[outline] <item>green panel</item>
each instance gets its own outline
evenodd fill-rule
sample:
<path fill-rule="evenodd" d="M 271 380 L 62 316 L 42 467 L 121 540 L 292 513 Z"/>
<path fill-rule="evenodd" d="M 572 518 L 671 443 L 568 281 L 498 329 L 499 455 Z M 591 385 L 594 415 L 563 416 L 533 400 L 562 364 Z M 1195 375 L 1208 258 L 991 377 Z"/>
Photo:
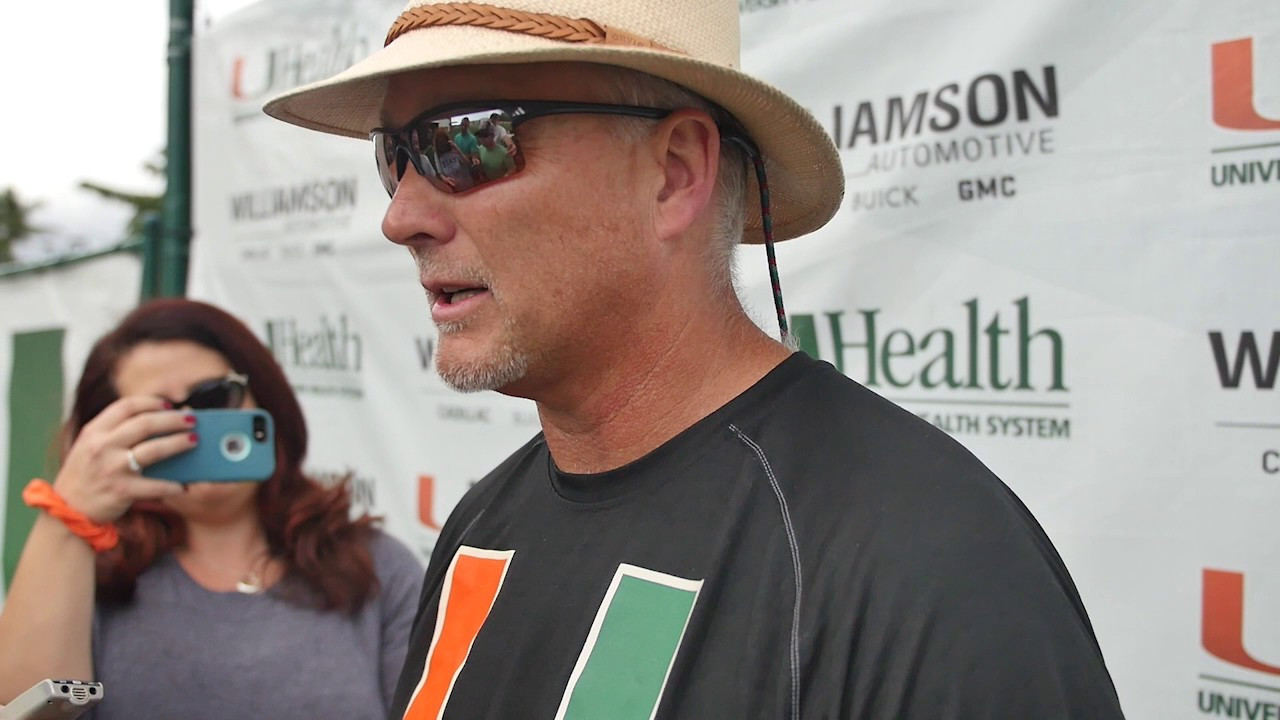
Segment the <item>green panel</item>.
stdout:
<path fill-rule="evenodd" d="M 790 327 L 791 335 L 795 340 L 799 349 L 815 359 L 821 359 L 819 354 L 815 319 L 812 314 L 798 314 L 790 316 Z"/>
<path fill-rule="evenodd" d="M 3 527 L 4 537 L 3 567 L 5 588 L 11 579 L 23 546 L 36 517 L 36 511 L 26 506 L 21 499 L 21 492 L 32 477 L 44 477 L 51 481 L 54 471 L 52 449 L 61 420 L 64 389 L 62 362 L 64 329 L 14 334 L 12 346 L 12 370 L 8 391 L 9 402 L 8 413 L 9 423 L 6 509 Z"/>
<path fill-rule="evenodd" d="M 649 720 L 659 702 L 670 666 L 676 653 L 696 597 L 696 593 L 624 575 L 606 613 L 599 635 L 575 687 L 563 720 Z"/>

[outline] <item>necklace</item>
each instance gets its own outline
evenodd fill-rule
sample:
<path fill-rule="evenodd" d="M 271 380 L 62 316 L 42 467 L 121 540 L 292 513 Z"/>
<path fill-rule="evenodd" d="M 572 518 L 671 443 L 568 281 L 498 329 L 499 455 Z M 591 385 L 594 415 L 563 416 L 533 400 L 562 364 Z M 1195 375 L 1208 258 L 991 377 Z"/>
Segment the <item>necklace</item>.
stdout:
<path fill-rule="evenodd" d="M 236 583 L 235 588 L 238 593 L 254 595 L 262 593 L 264 590 L 263 580 L 254 567 L 261 563 L 265 572 L 267 571 L 270 561 L 270 557 L 261 557 L 252 563 L 240 580 Z"/>
<path fill-rule="evenodd" d="M 255 595 L 263 593 L 267 589 L 262 576 L 274 577 L 272 559 L 268 550 L 264 548 L 253 555 L 240 578 L 233 586 L 235 592 L 248 595 Z M 202 567 L 206 560 L 197 560 L 197 556 L 188 555 L 178 557 L 178 561 L 187 573 L 199 584 L 216 591 L 223 591 L 225 580 L 218 580 L 219 572 L 209 572 L 206 565 Z"/>
<path fill-rule="evenodd" d="M 237 592 L 245 594 L 260 594 L 263 590 L 261 580 L 257 573 L 250 570 L 241 580 L 237 582 L 235 588 Z"/>

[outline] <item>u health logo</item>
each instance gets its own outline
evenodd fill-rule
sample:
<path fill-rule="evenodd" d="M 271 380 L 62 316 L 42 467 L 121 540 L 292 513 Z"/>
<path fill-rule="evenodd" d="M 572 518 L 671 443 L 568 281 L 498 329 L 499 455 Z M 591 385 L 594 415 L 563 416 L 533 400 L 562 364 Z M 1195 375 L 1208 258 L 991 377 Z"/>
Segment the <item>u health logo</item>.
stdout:
<path fill-rule="evenodd" d="M 265 343 L 288 376 L 296 392 L 307 395 L 332 396 L 357 400 L 364 397 L 362 377 L 364 350 L 362 335 L 345 313 L 339 313 L 335 319 L 326 314 L 301 319 L 296 316 L 279 316 L 266 318 L 264 324 Z"/>
<path fill-rule="evenodd" d="M 1255 106 L 1255 88 L 1253 38 L 1243 38 L 1214 44 L 1212 50 L 1213 122 L 1220 127 L 1231 130 L 1252 131 L 1280 130 L 1280 117 L 1272 118 L 1263 116 Z"/>
<path fill-rule="evenodd" d="M 1230 664 L 1232 670 L 1245 670 L 1262 675 L 1243 674 L 1231 677 L 1203 674 L 1198 677 L 1206 683 L 1212 683 L 1212 687 L 1202 687 L 1197 694 L 1198 709 L 1203 715 L 1233 718 L 1273 718 L 1280 715 L 1280 706 L 1271 696 L 1256 695 L 1255 690 L 1280 692 L 1280 658 L 1259 656 L 1246 648 L 1245 573 L 1204 568 L 1202 578 L 1202 607 L 1201 640 L 1203 649 L 1215 658 Z"/>
<path fill-rule="evenodd" d="M 1071 427 L 1066 347 L 1068 338 L 1061 329 L 1045 324 L 1030 297 L 1020 297 L 1008 304 L 994 305 L 976 296 L 953 307 L 944 325 L 903 326 L 880 308 L 826 311 L 820 314 L 798 314 L 791 316 L 791 327 L 800 349 L 812 356 L 830 362 L 836 369 L 953 435 L 986 436 L 1032 439 L 1070 439 Z"/>
<path fill-rule="evenodd" d="M 232 60 L 230 95 L 235 101 L 256 102 L 276 93 L 326 78 L 343 70 L 367 56 L 375 45 L 370 37 L 363 33 L 357 24 L 332 27 L 328 35 L 305 43 L 301 42 L 283 43 L 269 47 L 253 56 L 239 55 Z"/>
<path fill-rule="evenodd" d="M 1250 133 L 1250 143 L 1214 148 L 1212 154 L 1232 153 L 1256 154 L 1280 150 L 1280 108 L 1264 113 L 1257 105 L 1259 79 L 1253 38 L 1246 37 L 1213 44 L 1211 49 L 1212 123 L 1219 129 L 1239 133 Z M 1211 183 L 1216 187 L 1251 186 L 1280 183 L 1280 155 L 1219 163 L 1211 166 Z M 1261 78 L 1273 89 L 1280 80 L 1280 75 L 1269 67 L 1269 74 Z M 1280 97 L 1280 93 L 1271 93 L 1275 97 Z"/>
<path fill-rule="evenodd" d="M 1203 573 L 1202 645 L 1211 655 L 1239 667 L 1280 677 L 1280 657 L 1271 663 L 1255 657 L 1245 648 L 1244 637 L 1244 597 L 1245 575 L 1241 573 L 1206 568 Z"/>

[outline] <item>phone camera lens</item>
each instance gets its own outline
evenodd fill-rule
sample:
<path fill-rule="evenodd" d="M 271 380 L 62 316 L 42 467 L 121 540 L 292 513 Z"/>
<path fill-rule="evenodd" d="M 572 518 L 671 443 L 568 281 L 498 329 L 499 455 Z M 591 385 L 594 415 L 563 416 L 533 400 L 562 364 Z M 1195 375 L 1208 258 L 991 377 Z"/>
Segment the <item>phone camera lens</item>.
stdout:
<path fill-rule="evenodd" d="M 70 688 L 66 685 L 62 685 L 61 684 L 60 689 L 63 694 L 66 694 L 70 692 Z"/>
<path fill-rule="evenodd" d="M 249 435 L 239 432 L 233 432 L 225 435 L 219 440 L 219 447 L 223 456 L 228 460 L 238 462 L 247 458 L 251 452 L 251 441 Z"/>
<path fill-rule="evenodd" d="M 255 417 L 253 421 L 253 436 L 255 440 L 262 441 L 266 440 L 266 420 L 261 417 Z"/>

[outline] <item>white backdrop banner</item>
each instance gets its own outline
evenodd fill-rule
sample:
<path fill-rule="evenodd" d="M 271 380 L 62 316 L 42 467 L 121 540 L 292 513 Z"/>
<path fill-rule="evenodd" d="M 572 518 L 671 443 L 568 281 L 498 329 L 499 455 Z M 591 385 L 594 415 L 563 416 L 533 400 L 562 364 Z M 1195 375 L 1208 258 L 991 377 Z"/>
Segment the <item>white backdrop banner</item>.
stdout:
<path fill-rule="evenodd" d="M 5 492 L 0 495 L 0 554 L 3 558 L 0 597 L 12 574 L 36 513 L 21 502 L 21 491 L 34 476 L 51 480 L 56 464 L 56 436 L 92 344 L 137 304 L 142 263 L 136 253 L 116 253 L 67 265 L 0 280 L 0 408 L 0 469 L 4 470 Z"/>
<path fill-rule="evenodd" d="M 841 214 L 819 233 L 778 247 L 782 279 L 792 323 L 803 349 L 956 436 L 1006 480 L 1046 527 L 1077 581 L 1130 718 L 1257 717 L 1280 714 L 1280 547 L 1272 519 L 1280 500 L 1280 303 L 1273 287 L 1280 254 L 1280 6 L 1269 0 L 1104 3 L 906 0 L 850 4 L 839 0 L 741 0 L 745 68 L 792 94 L 824 123 L 841 150 L 849 187 Z M 196 225 L 192 292 L 240 314 L 269 344 L 295 384 L 311 422 L 311 470 L 331 478 L 353 472 L 361 507 L 386 516 L 389 530 L 427 554 L 445 517 L 468 486 L 539 429 L 532 405 L 493 394 L 459 395 L 446 389 L 431 370 L 435 331 L 410 258 L 379 235 L 386 204 L 367 142 L 321 136 L 270 120 L 258 108 L 278 91 L 334 73 L 378 47 L 401 2 L 267 0 L 245 9 L 197 39 Z M 742 249 L 743 299 L 767 328 L 773 318 L 762 250 Z"/>

